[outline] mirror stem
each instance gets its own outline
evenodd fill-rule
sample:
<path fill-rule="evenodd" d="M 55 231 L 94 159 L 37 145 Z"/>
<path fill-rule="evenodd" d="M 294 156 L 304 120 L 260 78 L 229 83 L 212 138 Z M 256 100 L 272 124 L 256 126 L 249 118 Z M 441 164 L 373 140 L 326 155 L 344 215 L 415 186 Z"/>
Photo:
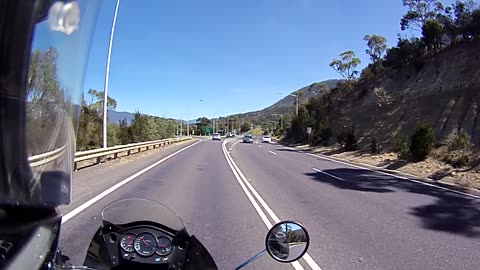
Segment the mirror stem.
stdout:
<path fill-rule="evenodd" d="M 240 264 L 240 265 L 235 268 L 235 270 L 236 270 L 240 269 L 257 259 L 263 255 L 266 251 L 266 249 L 264 249 L 264 250 L 258 253 L 244 262 Z"/>

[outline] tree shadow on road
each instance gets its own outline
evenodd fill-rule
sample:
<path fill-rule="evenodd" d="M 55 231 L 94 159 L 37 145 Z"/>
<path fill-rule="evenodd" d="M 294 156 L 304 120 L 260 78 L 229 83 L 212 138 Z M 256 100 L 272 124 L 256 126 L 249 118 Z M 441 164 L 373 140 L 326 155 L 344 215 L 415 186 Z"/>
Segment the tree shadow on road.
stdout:
<path fill-rule="evenodd" d="M 429 204 L 412 207 L 408 213 L 421 219 L 423 228 L 431 230 L 441 231 L 461 235 L 467 237 L 480 237 L 480 200 L 450 191 L 409 181 L 363 169 L 338 168 L 334 169 L 323 170 L 324 173 L 317 172 L 304 174 L 316 181 L 334 186 L 334 187 L 356 191 L 380 193 L 406 192 L 426 195 L 432 197 L 433 203 Z M 328 174 L 341 178 L 346 181 L 339 180 L 327 175 Z"/>

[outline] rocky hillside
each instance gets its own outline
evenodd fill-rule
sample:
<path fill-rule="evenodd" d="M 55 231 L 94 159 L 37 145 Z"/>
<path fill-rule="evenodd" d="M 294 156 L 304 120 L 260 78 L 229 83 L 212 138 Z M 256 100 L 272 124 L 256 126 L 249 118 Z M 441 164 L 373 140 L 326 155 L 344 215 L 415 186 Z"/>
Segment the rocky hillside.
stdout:
<path fill-rule="evenodd" d="M 458 131 L 465 131 L 470 135 L 472 143 L 478 146 L 480 142 L 480 50 L 480 41 L 475 41 L 444 49 L 441 53 L 425 60 L 425 64 L 419 70 L 406 72 L 391 72 L 383 77 L 380 82 L 366 91 L 364 96 L 352 96 L 343 102 L 340 114 L 336 113 L 330 115 L 329 122 L 333 129 L 353 125 L 361 144 L 369 143 L 375 132 L 375 123 L 379 121 L 381 138 L 389 144 L 397 134 L 410 135 L 419 121 L 427 121 L 433 124 L 438 142 L 443 142 Z M 375 87 L 384 89 L 387 94 L 392 98 L 391 104 L 379 107 L 373 90 Z"/>

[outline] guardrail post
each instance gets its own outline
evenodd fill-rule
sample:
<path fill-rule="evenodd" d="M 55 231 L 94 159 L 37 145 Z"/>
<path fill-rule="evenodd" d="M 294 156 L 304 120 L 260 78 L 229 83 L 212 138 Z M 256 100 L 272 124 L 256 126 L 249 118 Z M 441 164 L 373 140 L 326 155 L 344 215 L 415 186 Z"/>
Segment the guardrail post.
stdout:
<path fill-rule="evenodd" d="M 118 157 L 118 153 L 114 153 L 114 159 L 117 159 Z"/>
<path fill-rule="evenodd" d="M 101 162 L 101 157 L 97 157 L 96 162 L 96 164 L 100 164 Z"/>
<path fill-rule="evenodd" d="M 129 156 L 131 154 L 131 150 L 128 150 L 127 152 L 127 156 Z"/>

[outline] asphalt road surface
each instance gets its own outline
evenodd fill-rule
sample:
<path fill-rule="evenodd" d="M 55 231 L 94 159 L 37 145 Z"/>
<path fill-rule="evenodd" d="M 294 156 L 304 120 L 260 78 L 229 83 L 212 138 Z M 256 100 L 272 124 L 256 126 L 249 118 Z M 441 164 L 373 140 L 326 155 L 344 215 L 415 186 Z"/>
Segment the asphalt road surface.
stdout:
<path fill-rule="evenodd" d="M 311 240 L 308 252 L 297 264 L 283 264 L 276 262 L 267 255 L 249 265 L 244 269 L 423 269 L 480 269 L 480 197 L 425 185 L 420 183 L 303 153 L 275 144 L 243 144 L 237 138 L 230 141 L 197 140 L 83 169 L 74 174 L 73 204 L 61 210 L 65 215 L 60 244 L 61 248 L 78 265 L 83 261 L 90 239 L 100 224 L 99 215 L 103 207 L 118 199 L 136 197 L 151 199 L 166 205 L 181 216 L 188 231 L 198 237 L 211 253 L 220 269 L 230 269 L 263 249 L 268 226 L 280 220 L 296 220 L 307 228 Z M 149 166 L 149 171 L 141 170 Z"/>

